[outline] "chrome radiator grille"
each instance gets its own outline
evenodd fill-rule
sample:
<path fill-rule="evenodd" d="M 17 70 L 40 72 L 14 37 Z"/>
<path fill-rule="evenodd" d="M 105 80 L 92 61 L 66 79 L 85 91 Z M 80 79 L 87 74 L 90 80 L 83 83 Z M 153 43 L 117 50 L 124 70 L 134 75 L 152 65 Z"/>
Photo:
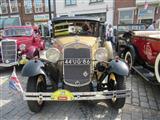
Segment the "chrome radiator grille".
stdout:
<path fill-rule="evenodd" d="M 91 53 L 89 48 L 67 48 L 65 49 L 64 50 L 64 79 L 65 83 L 71 86 L 82 86 L 86 85 L 90 83 L 91 65 Z"/>
<path fill-rule="evenodd" d="M 17 58 L 17 48 L 16 41 L 12 40 L 2 40 L 1 44 L 1 48 L 2 62 L 5 63 L 11 63 L 16 62 Z"/>

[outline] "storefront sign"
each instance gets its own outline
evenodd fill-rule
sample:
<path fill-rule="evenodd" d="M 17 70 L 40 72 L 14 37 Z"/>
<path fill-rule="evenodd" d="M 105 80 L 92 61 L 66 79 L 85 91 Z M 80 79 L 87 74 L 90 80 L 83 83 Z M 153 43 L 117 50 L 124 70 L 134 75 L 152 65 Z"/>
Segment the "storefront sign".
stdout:
<path fill-rule="evenodd" d="M 41 15 L 34 15 L 34 21 L 36 22 L 37 21 L 38 22 L 42 22 L 50 20 L 49 19 L 49 15 L 47 14 L 43 14 Z"/>

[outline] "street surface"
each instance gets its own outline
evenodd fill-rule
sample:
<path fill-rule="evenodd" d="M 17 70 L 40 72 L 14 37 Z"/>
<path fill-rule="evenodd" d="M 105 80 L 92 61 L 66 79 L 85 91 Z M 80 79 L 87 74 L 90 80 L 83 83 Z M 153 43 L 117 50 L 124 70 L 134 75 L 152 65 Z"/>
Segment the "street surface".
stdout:
<path fill-rule="evenodd" d="M 42 113 L 35 114 L 31 112 L 28 108 L 27 103 L 26 101 L 23 101 L 22 97 L 19 93 L 15 92 L 8 87 L 8 79 L 12 72 L 12 68 L 6 68 L 4 69 L 0 69 L 0 114 L 1 120 L 116 120 L 160 120 L 160 97 L 159 90 L 160 92 L 160 87 L 151 85 L 136 75 L 130 75 L 128 79 L 127 80 L 127 87 L 132 89 L 132 93 L 131 97 L 127 98 L 126 103 L 123 109 L 118 111 L 108 107 L 105 103 L 104 101 L 100 101 L 94 102 L 96 101 L 78 102 L 46 102 L 44 109 L 40 112 Z M 25 89 L 26 83 L 27 78 L 23 77 L 21 77 L 20 72 L 20 67 L 17 71 L 19 79 L 23 85 L 24 90 Z"/>

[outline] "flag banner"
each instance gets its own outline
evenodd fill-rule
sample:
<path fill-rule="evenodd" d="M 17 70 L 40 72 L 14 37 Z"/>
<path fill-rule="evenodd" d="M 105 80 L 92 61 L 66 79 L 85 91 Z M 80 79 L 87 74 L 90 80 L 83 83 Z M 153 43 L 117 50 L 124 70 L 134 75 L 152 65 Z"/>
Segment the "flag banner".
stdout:
<path fill-rule="evenodd" d="M 9 88 L 14 89 L 12 90 L 18 91 L 22 93 L 23 93 L 23 90 L 20 82 L 16 74 L 16 71 L 15 66 L 13 70 L 13 71 L 9 79 Z"/>
<path fill-rule="evenodd" d="M 145 2 L 144 7 L 145 11 L 147 9 L 149 4 L 147 3 L 149 2 Z"/>

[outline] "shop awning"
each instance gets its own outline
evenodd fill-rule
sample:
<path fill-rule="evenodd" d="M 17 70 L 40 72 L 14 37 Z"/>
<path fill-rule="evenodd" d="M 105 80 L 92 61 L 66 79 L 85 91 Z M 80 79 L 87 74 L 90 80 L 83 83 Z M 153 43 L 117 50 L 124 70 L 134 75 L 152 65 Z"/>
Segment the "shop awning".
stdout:
<path fill-rule="evenodd" d="M 4 28 L 8 27 L 9 26 L 19 26 L 20 24 L 20 22 L 19 17 L 15 17 L 11 18 L 7 18 L 4 22 Z"/>

